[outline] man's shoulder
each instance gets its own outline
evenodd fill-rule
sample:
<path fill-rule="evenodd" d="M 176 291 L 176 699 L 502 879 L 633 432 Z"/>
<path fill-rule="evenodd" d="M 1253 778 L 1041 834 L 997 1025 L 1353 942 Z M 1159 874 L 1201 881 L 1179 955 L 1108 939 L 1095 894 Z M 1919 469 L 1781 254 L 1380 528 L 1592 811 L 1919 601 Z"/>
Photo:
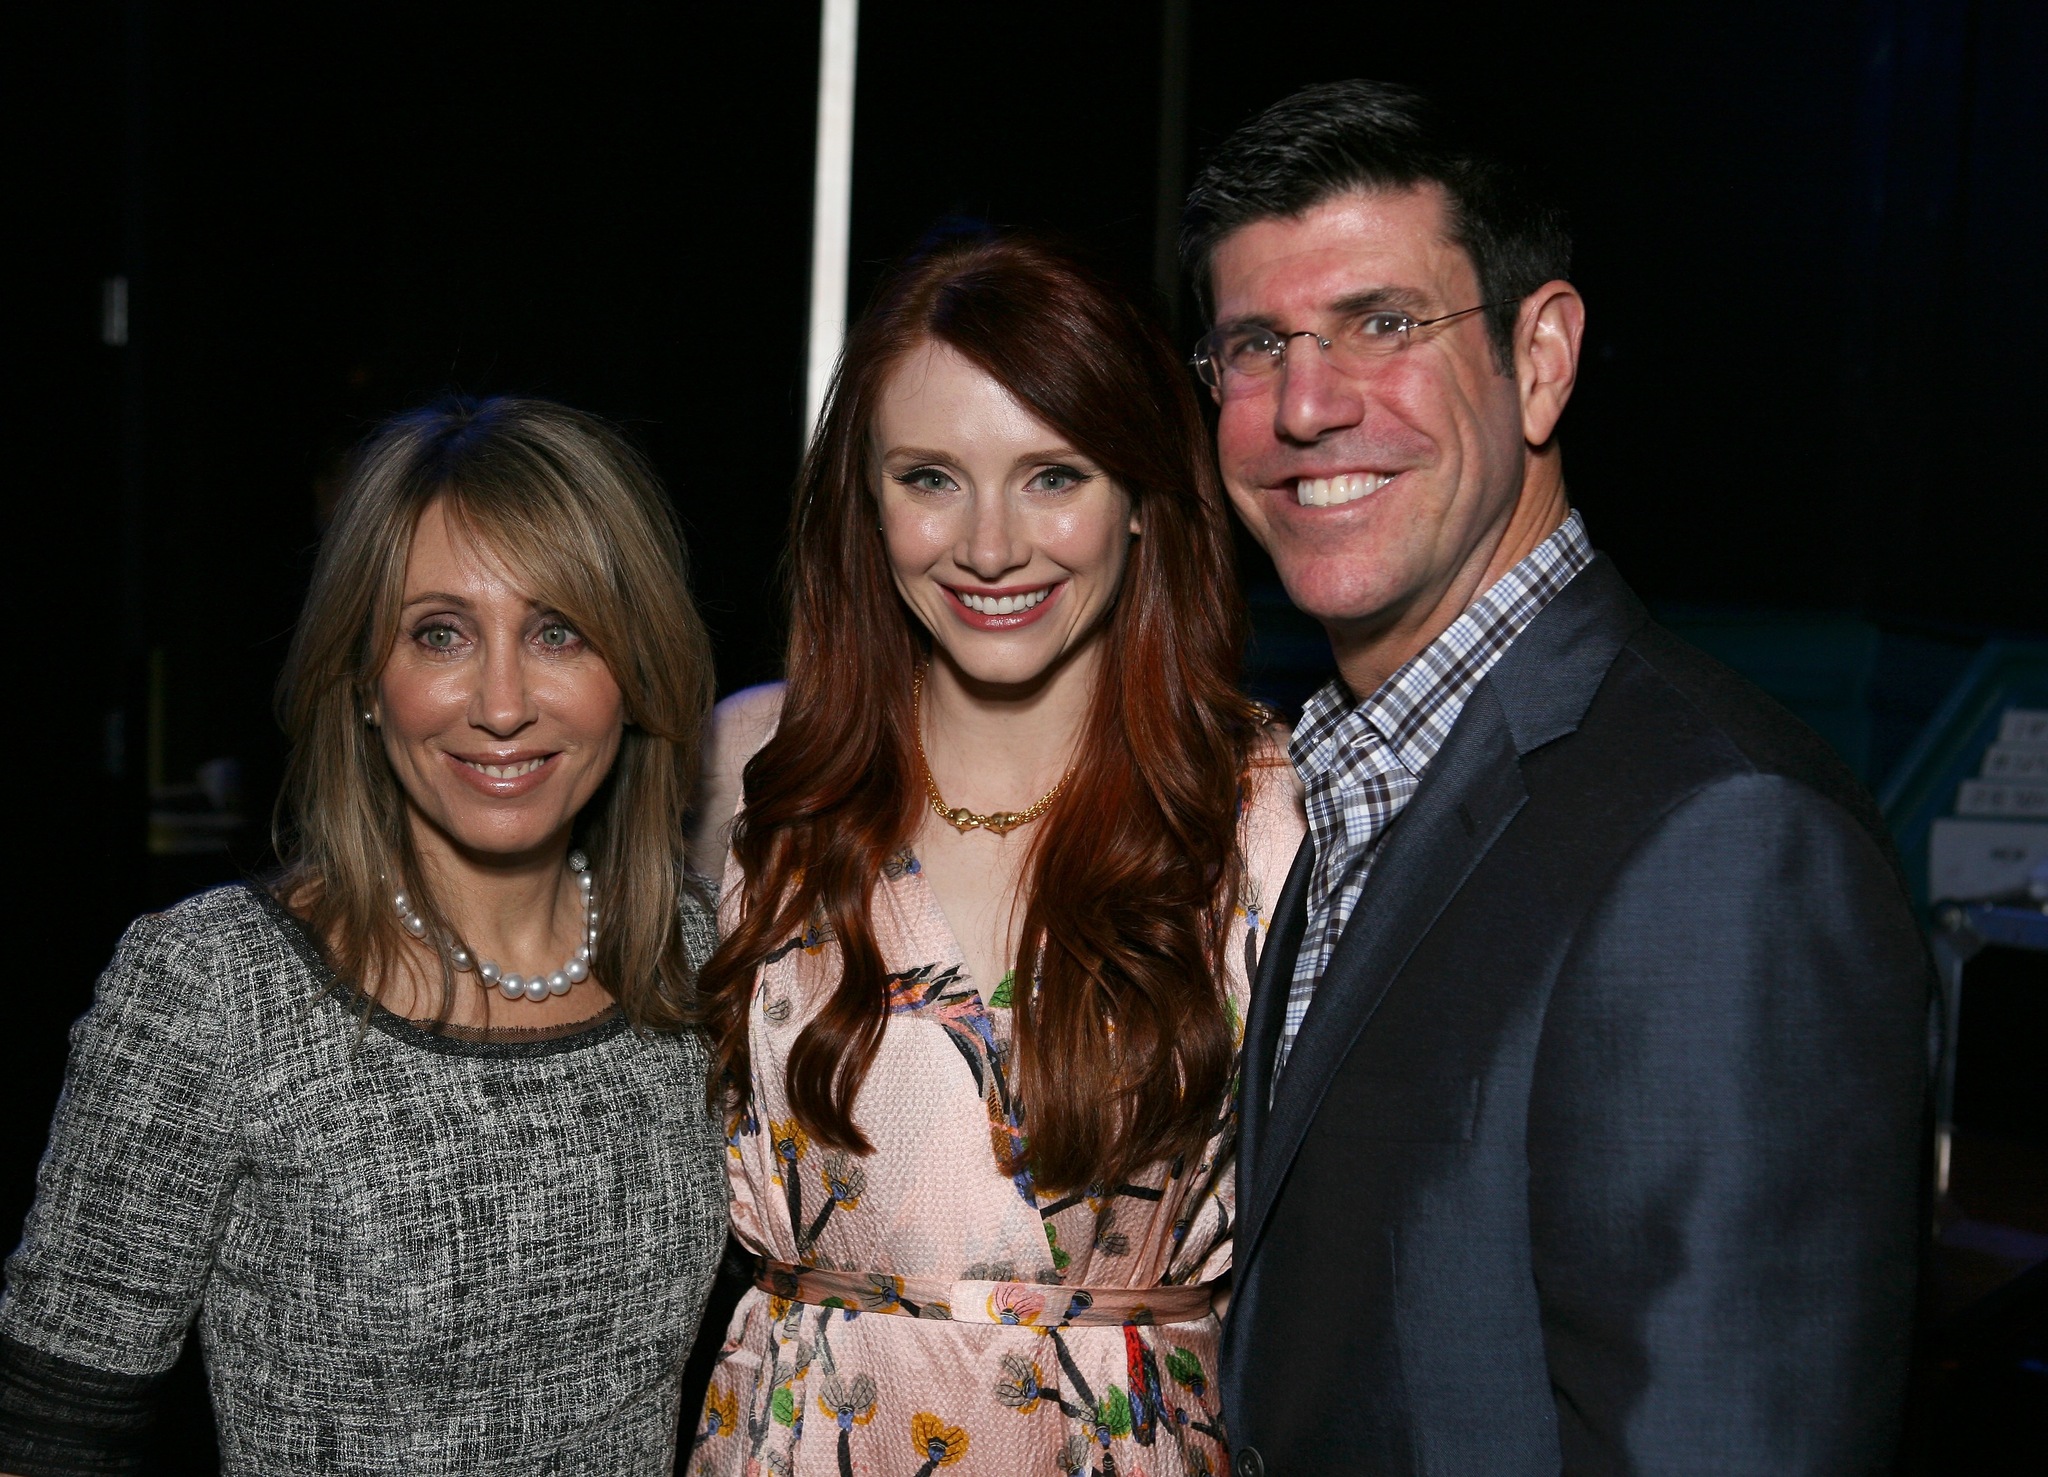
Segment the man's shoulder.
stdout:
<path fill-rule="evenodd" d="M 1608 762 L 1631 773 L 1635 783 L 1666 791 L 1672 800 L 1722 782 L 1769 776 L 1792 782 L 1833 803 L 1865 829 L 1880 836 L 1885 829 L 1873 799 L 1835 750 L 1794 714 L 1747 679 L 1655 622 L 1644 622 L 1624 642 L 1580 725 L 1590 750 L 1609 751 Z"/>

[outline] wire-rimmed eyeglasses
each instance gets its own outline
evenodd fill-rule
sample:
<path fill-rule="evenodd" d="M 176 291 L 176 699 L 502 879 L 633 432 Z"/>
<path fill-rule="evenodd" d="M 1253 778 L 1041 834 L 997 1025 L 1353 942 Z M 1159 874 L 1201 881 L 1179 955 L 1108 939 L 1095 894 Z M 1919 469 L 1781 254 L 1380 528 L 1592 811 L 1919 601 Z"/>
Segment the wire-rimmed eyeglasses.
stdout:
<path fill-rule="evenodd" d="M 1350 374 L 1366 373 L 1408 344 L 1414 331 L 1504 305 L 1492 302 L 1421 320 L 1396 309 L 1375 309 L 1348 318 L 1327 337 L 1308 329 L 1284 331 L 1257 325 L 1237 325 L 1213 329 L 1198 342 L 1190 362 L 1203 382 L 1220 393 L 1228 377 L 1256 378 L 1272 374 L 1284 364 L 1287 347 L 1294 338 L 1312 338 L 1333 368 Z"/>

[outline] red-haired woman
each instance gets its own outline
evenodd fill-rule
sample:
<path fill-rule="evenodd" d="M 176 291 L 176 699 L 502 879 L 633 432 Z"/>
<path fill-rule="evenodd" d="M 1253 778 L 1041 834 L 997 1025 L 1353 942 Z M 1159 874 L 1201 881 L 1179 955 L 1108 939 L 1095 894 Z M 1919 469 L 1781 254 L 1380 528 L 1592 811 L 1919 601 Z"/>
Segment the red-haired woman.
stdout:
<path fill-rule="evenodd" d="M 1034 243 L 988 239 L 939 249 L 906 267 L 850 337 L 835 390 L 798 486 L 789 553 L 793 592 L 787 685 L 728 699 L 710 738 L 709 849 L 733 814 L 720 947 L 700 978 L 731 1103 L 729 1162 L 735 1234 L 763 1259 L 714 1374 L 693 1457 L 696 1473 L 1219 1473 L 1228 1465 L 1215 1392 L 1215 1286 L 1230 1266 L 1235 1059 L 1251 964 L 1301 828 L 1291 771 L 1258 709 L 1233 688 L 1241 632 L 1227 521 L 1188 374 L 1152 322 L 1082 268 Z"/>

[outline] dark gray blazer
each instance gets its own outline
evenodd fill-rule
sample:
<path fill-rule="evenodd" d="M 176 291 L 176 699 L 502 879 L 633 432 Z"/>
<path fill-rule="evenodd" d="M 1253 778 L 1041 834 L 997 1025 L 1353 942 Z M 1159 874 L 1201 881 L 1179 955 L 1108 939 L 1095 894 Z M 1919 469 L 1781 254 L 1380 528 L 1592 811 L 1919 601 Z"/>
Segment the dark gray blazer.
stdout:
<path fill-rule="evenodd" d="M 1226 1324 L 1222 1379 L 1239 1472 L 1419 1474 L 1862 1474 L 1888 1464 L 1905 1380 L 1923 1178 L 1931 972 L 1877 812 L 1823 742 L 1749 685 L 1654 624 L 1607 561 L 1599 558 L 1549 604 L 1479 686 L 1383 847 L 1267 1109 L 1281 1010 L 1304 925 L 1309 847 L 1296 859 L 1255 984 L 1244 1066 L 1235 1295 Z"/>

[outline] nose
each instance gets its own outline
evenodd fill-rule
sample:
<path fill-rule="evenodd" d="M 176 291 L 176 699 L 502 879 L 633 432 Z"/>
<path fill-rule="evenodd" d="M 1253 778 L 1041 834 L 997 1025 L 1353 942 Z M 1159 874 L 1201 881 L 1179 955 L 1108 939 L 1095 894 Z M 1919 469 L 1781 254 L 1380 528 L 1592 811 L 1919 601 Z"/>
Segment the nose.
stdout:
<path fill-rule="evenodd" d="M 1298 444 L 1313 444 L 1331 434 L 1358 424 L 1365 416 L 1365 398 L 1358 383 L 1331 366 L 1315 334 L 1305 331 L 1289 336 L 1277 377 L 1274 430 L 1277 439 Z"/>
<path fill-rule="evenodd" d="M 510 737 L 528 725 L 535 717 L 532 689 L 522 644 L 516 639 L 488 639 L 481 660 L 474 666 L 475 680 L 468 714 L 471 725 L 497 737 Z"/>
<path fill-rule="evenodd" d="M 1004 574 L 1029 562 L 1030 553 L 1027 543 L 1019 537 L 1018 519 L 1020 514 L 1002 489 L 975 492 L 965 539 L 955 556 L 960 565 L 991 584 Z"/>

